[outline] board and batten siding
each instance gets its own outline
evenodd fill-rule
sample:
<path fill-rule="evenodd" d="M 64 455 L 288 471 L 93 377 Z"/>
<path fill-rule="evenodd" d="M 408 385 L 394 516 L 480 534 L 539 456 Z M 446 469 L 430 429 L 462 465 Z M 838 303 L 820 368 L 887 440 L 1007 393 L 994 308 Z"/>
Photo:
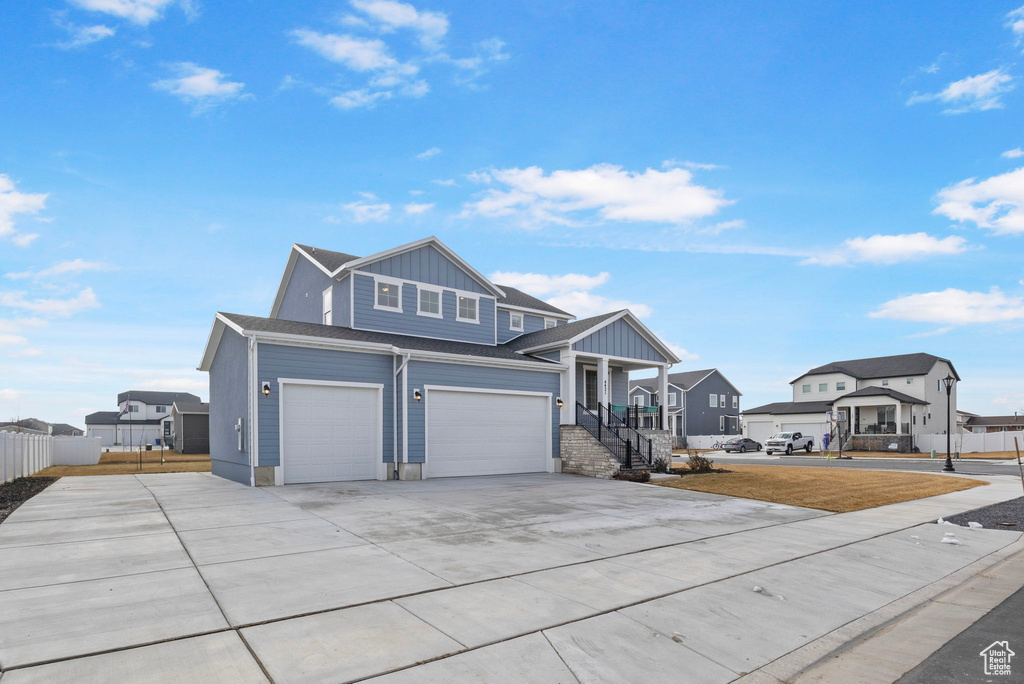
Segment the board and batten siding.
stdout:
<path fill-rule="evenodd" d="M 488 294 L 487 290 L 463 269 L 431 245 L 428 245 L 366 265 L 362 270 L 382 275 L 483 294 Z"/>
<path fill-rule="evenodd" d="M 497 325 L 498 343 L 502 344 L 518 336 L 538 331 L 544 329 L 544 317 L 523 313 L 523 331 L 510 330 L 510 323 L 511 311 L 499 307 L 497 314 Z"/>
<path fill-rule="evenodd" d="M 413 361 L 409 363 L 408 416 L 408 433 L 409 437 L 408 456 L 410 463 L 423 463 L 425 456 L 425 400 L 418 402 L 411 397 L 414 391 L 428 385 L 438 385 L 514 391 L 541 392 L 551 392 L 552 457 L 559 458 L 559 434 L 560 412 L 555 402 L 560 386 L 560 376 L 558 372 L 548 372 L 479 366 L 464 364 L 450 364 L 431 362 Z"/>
<path fill-rule="evenodd" d="M 609 365 L 611 404 L 626 404 L 628 400 L 628 373 L 620 367 Z M 576 373 L 576 400 L 580 403 L 585 405 L 585 372 L 589 370 L 594 371 L 596 363 L 586 363 L 578 361 Z"/>
<path fill-rule="evenodd" d="M 323 292 L 335 281 L 303 256 L 299 255 L 296 260 L 277 314 L 278 319 L 322 324 L 323 310 Z M 337 314 L 334 322 L 338 322 Z"/>
<path fill-rule="evenodd" d="M 269 398 L 258 394 L 259 466 L 280 466 L 280 435 L 279 428 L 280 378 L 354 382 L 383 384 L 382 446 L 384 462 L 391 462 L 393 455 L 393 356 L 389 354 L 376 354 L 259 343 L 258 348 L 258 382 L 270 381 L 271 391 Z"/>
<path fill-rule="evenodd" d="M 209 375 L 210 407 L 209 428 L 211 467 L 213 474 L 248 485 L 251 477 L 249 461 L 249 444 L 245 442 L 243 451 L 238 449 L 238 434 L 235 429 L 239 417 L 248 420 L 248 340 L 226 326 L 210 368 Z"/>
<path fill-rule="evenodd" d="M 354 274 L 354 302 L 355 306 L 354 327 L 360 329 L 491 345 L 495 344 L 494 318 L 495 314 L 495 298 L 480 296 L 478 310 L 479 323 L 457 322 L 457 296 L 453 290 L 442 290 L 442 318 L 418 315 L 418 290 L 415 284 L 404 283 L 401 288 L 402 312 L 374 309 L 375 291 L 374 280 L 370 275 Z"/>
<path fill-rule="evenodd" d="M 351 296 L 350 289 L 352 282 L 351 275 L 339 281 L 335 281 L 333 287 L 333 309 L 332 313 L 333 325 L 348 327 L 350 324 Z"/>
<path fill-rule="evenodd" d="M 668 360 L 637 331 L 625 320 L 619 319 L 580 340 L 572 346 L 575 351 L 664 363 Z"/>

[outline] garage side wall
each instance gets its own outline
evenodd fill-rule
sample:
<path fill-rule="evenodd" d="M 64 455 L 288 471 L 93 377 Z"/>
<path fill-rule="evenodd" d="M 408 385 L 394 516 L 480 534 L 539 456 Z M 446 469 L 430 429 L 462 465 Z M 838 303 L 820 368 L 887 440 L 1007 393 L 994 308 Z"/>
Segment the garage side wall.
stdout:
<path fill-rule="evenodd" d="M 417 402 L 410 397 L 416 388 L 421 390 L 426 385 L 438 385 L 489 389 L 551 393 L 552 456 L 559 459 L 559 410 L 553 400 L 559 395 L 560 375 L 556 372 L 545 372 L 458 364 L 412 361 L 409 367 L 408 423 L 409 463 L 423 463 L 425 451 L 425 407 L 423 401 Z"/>
<path fill-rule="evenodd" d="M 238 448 L 238 437 L 235 426 L 238 419 L 248 415 L 248 347 L 246 339 L 229 328 L 225 328 L 209 372 L 210 404 L 209 429 L 209 443 L 212 474 L 249 485 L 251 474 L 249 464 L 248 443 L 241 452 Z"/>
<path fill-rule="evenodd" d="M 259 466 L 280 466 L 279 402 L 280 396 L 279 378 L 354 382 L 383 384 L 383 412 L 382 429 L 383 461 L 391 462 L 393 455 L 393 356 L 389 354 L 376 354 L 259 343 L 258 348 L 258 383 L 269 382 L 271 386 L 270 397 L 258 396 Z"/>

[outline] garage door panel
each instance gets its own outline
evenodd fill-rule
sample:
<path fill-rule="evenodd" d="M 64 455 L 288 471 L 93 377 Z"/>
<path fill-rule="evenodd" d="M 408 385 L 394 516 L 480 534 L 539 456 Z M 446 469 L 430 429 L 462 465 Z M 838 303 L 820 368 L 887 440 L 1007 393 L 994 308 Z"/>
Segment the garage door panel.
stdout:
<path fill-rule="evenodd" d="M 546 396 L 441 390 L 432 390 L 428 398 L 428 474 L 433 477 L 543 472 L 547 470 L 550 458 L 550 398 Z"/>
<path fill-rule="evenodd" d="M 828 430 L 825 424 L 811 423 L 783 423 L 780 431 L 793 432 L 800 432 L 804 435 L 814 437 L 816 442 L 821 439 L 822 435 Z"/>
<path fill-rule="evenodd" d="M 763 444 L 773 432 L 773 423 L 769 421 L 748 421 L 747 426 L 747 437 Z"/>

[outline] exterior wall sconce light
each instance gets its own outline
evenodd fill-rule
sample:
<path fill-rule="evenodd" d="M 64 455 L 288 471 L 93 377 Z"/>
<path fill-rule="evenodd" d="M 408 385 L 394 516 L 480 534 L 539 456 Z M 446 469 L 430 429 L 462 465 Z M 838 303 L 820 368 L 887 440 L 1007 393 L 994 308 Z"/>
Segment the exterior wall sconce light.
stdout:
<path fill-rule="evenodd" d="M 423 397 L 421 392 L 419 389 L 415 389 L 413 393 L 413 397 L 417 402 L 421 401 Z"/>
<path fill-rule="evenodd" d="M 262 392 L 265 397 L 269 397 L 271 391 L 271 387 L 269 382 L 265 381 L 262 384 Z"/>
<path fill-rule="evenodd" d="M 562 408 L 564 405 L 563 399 L 561 397 L 557 397 L 555 401 L 556 405 L 558 408 Z"/>

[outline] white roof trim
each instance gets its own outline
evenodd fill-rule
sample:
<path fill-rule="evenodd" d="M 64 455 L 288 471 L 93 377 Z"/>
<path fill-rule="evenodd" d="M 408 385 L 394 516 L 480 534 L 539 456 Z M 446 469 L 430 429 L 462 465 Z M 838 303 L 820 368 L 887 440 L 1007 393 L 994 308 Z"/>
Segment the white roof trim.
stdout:
<path fill-rule="evenodd" d="M 498 301 L 497 306 L 500 309 L 520 311 L 537 315 L 544 318 L 553 318 L 568 321 L 574 320 L 575 316 L 568 314 L 555 313 L 538 309 L 507 304 Z"/>
<path fill-rule="evenodd" d="M 520 350 L 516 353 L 526 354 L 550 348 L 563 347 L 567 345 L 571 348 L 576 343 L 597 331 L 623 318 L 628 318 L 627 322 L 666 358 L 669 365 L 678 363 L 682 361 L 669 349 L 627 308 L 610 317 L 586 329 L 569 339 L 556 341 Z M 648 362 L 657 365 L 666 365 L 660 362 Z M 633 361 L 640 362 L 644 359 L 632 359 Z"/>
<path fill-rule="evenodd" d="M 244 334 L 245 331 L 239 326 L 221 314 L 217 312 L 201 360 L 197 370 L 204 371 L 209 371 L 216 351 L 219 346 L 223 333 L 225 327 L 229 327 L 239 334 Z"/>
<path fill-rule="evenodd" d="M 357 269 L 366 265 L 428 245 L 432 245 L 467 272 L 471 277 L 493 294 L 502 297 L 506 296 L 505 292 L 488 279 L 442 242 L 434 235 L 429 237 L 386 250 L 342 264 L 331 276 L 338 276 L 342 271 Z"/>

